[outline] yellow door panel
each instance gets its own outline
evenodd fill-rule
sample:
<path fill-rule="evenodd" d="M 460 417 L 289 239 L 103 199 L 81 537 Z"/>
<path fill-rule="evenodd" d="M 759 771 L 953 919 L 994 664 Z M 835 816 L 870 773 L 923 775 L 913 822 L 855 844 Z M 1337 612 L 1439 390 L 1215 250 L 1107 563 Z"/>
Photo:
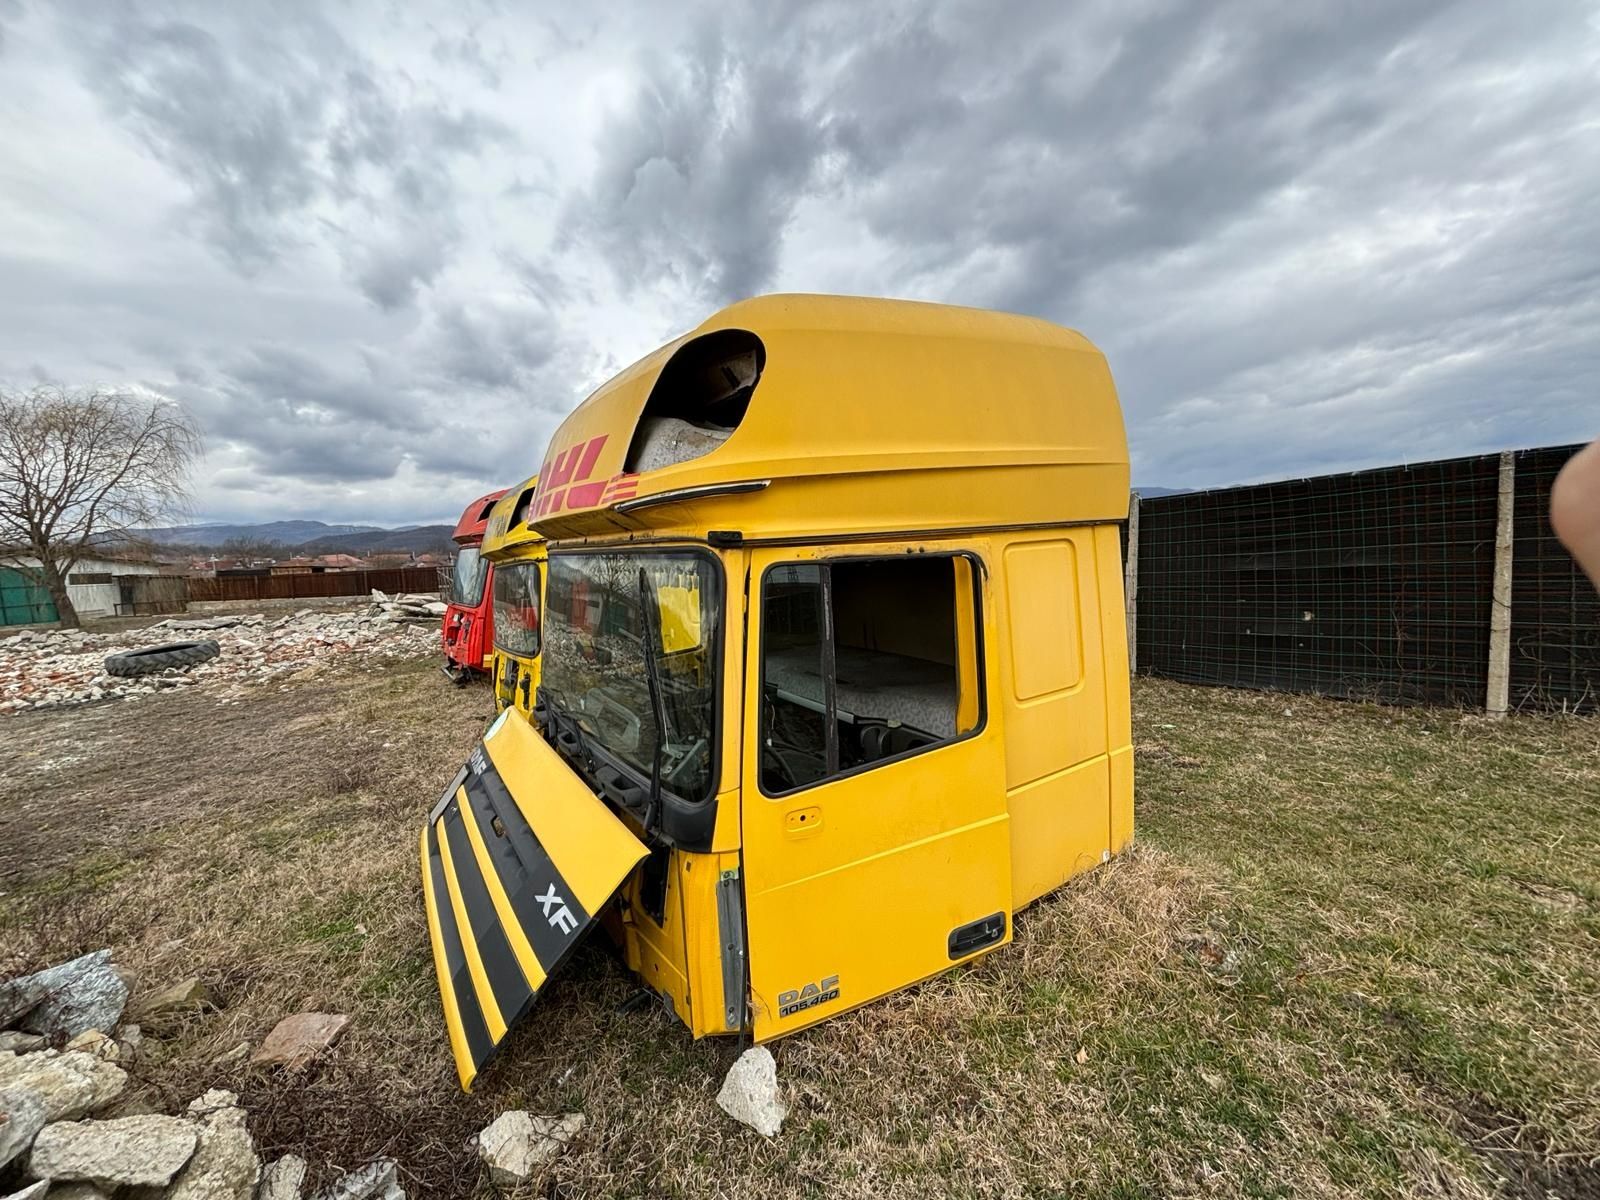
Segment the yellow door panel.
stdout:
<path fill-rule="evenodd" d="M 862 564 L 907 559 L 906 546 L 754 551 L 751 556 L 742 819 L 744 883 L 754 1035 L 760 1040 L 782 1035 L 946 969 L 956 961 L 1009 940 L 1011 883 L 1004 747 L 993 697 L 999 670 L 992 652 L 979 656 L 977 642 L 993 647 L 996 629 L 987 573 L 939 556 L 945 545 L 918 544 L 921 564 L 906 571 L 939 583 L 938 601 L 926 593 L 909 599 L 931 609 L 899 621 Z M 829 708 L 815 672 L 827 670 L 791 657 L 780 671 L 762 657 L 766 638 L 775 650 L 807 624 L 807 594 L 793 589 L 767 615 L 761 591 L 768 568 L 819 562 L 858 589 L 825 591 L 835 608 L 817 622 L 842 629 L 833 642 L 835 721 L 859 733 L 874 712 L 901 714 L 919 730 L 939 725 L 946 740 L 891 752 L 882 759 L 853 764 L 772 797 L 762 791 L 763 729 L 776 704 L 789 704 L 805 720 L 825 729 Z M 943 671 L 904 662 L 921 637 L 927 648 L 944 639 Z M 979 718 L 979 687 L 989 700 L 986 723 L 966 732 Z M 878 737 L 894 738 L 899 718 L 875 726 Z M 981 546 L 947 547 L 977 554 Z"/>
<path fill-rule="evenodd" d="M 750 986 L 754 1036 L 759 1041 L 788 1033 L 942 971 L 965 955 L 951 955 L 950 936 L 958 928 L 997 913 L 1006 923 L 1005 937 L 985 944 L 988 949 L 1010 940 L 1006 861 L 1009 850 L 1007 817 L 1001 812 L 980 823 L 842 864 L 829 872 L 774 889 L 755 890 L 747 878 L 747 918 L 751 935 Z M 746 852 L 747 871 L 759 880 L 762 855 Z"/>

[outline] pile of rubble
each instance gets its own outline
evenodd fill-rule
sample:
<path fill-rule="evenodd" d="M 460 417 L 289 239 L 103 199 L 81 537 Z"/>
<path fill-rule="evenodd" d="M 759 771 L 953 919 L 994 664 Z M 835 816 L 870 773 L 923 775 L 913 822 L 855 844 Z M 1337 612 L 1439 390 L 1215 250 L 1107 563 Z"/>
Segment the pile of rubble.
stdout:
<path fill-rule="evenodd" d="M 133 986 L 106 950 L 100 950 L 35 974 L 0 983 L 0 1199 L 12 1200 L 301 1200 L 308 1163 L 292 1153 L 263 1166 L 237 1093 L 216 1088 L 205 1091 L 175 1117 L 123 1104 L 130 1068 L 146 1039 L 140 1025 L 123 1020 Z M 494 1183 L 514 1188 L 556 1158 L 584 1128 L 582 1113 L 540 1116 L 516 1109 L 501 1114 L 475 1138 L 478 1157 Z M 251 1068 L 300 1071 L 331 1050 L 350 1022 L 343 1014 L 301 1013 L 282 1019 L 252 1053 L 247 1042 L 217 1061 L 219 1066 L 248 1058 Z M 342 1175 L 314 1200 L 407 1200 L 396 1160 L 381 1157 Z M 213 994 L 197 979 L 188 979 L 142 1000 L 137 1009 L 141 1021 L 161 1023 L 175 1014 L 202 1012 L 214 1004 Z"/>
<path fill-rule="evenodd" d="M 327 659 L 356 649 L 368 657 L 416 657 L 438 648 L 444 604 L 435 597 L 409 594 L 392 597 L 376 590 L 364 610 L 301 610 L 282 617 L 223 615 L 207 618 L 175 618 L 141 629 L 96 634 L 80 630 L 29 630 L 0 640 L 0 713 L 138 697 L 173 688 L 212 685 L 224 704 L 241 698 L 250 686 L 316 669 Z M 222 653 L 209 662 L 129 679 L 105 674 L 103 661 L 113 653 L 200 638 L 218 642 Z"/>

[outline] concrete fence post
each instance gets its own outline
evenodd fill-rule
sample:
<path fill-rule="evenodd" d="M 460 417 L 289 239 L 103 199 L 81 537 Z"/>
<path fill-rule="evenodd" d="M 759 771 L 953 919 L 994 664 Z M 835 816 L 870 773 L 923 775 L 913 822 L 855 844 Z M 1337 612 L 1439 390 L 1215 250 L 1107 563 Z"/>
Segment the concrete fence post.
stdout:
<path fill-rule="evenodd" d="M 1501 452 L 1499 463 L 1496 533 L 1486 690 L 1486 708 L 1490 718 L 1503 718 L 1509 709 L 1509 694 L 1515 488 L 1515 454 L 1511 451 Z"/>
<path fill-rule="evenodd" d="M 1140 516 L 1140 498 L 1136 492 L 1130 494 L 1125 569 L 1125 597 L 1126 631 L 1130 674 L 1137 674 L 1137 602 Z"/>

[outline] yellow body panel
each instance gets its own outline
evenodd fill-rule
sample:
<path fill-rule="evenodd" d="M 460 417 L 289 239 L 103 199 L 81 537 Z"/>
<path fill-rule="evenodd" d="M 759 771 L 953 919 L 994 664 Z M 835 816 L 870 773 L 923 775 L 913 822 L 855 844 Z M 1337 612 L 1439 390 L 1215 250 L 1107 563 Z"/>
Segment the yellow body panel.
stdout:
<path fill-rule="evenodd" d="M 1128 458 L 1121 412 L 1104 357 L 1080 334 L 1034 318 L 940 305 L 849 297 L 781 294 L 744 301 L 719 311 L 683 338 L 647 356 L 598 389 L 566 419 L 552 438 L 541 473 L 533 521 L 548 539 L 565 539 L 629 531 L 739 529 L 747 536 L 818 536 L 844 541 L 861 534 L 1124 519 L 1128 500 Z M 627 454 L 655 382 L 674 354 L 697 338 L 725 330 L 747 330 L 765 348 L 765 367 L 738 428 L 712 453 L 641 474 L 630 474 Z M 763 490 L 640 507 L 637 502 L 684 491 L 764 483 Z"/>
<path fill-rule="evenodd" d="M 467 1090 L 518 1020 L 526 1014 L 550 973 L 559 967 L 647 851 L 622 822 L 556 759 L 555 751 L 516 713 L 503 712 L 430 815 L 419 844 L 426 914 L 449 1038 L 462 1087 Z"/>
<path fill-rule="evenodd" d="M 696 1036 L 739 1032 L 770 1040 L 1008 943 L 1015 912 L 1125 847 L 1133 836 L 1133 768 L 1118 527 L 1127 510 L 1128 460 L 1119 404 L 1103 356 L 1082 336 L 1033 319 L 902 302 L 783 295 L 733 305 L 602 385 L 553 436 L 538 483 L 508 492 L 503 522 L 492 513 L 483 554 L 496 563 L 536 554 L 589 553 L 630 553 L 696 545 L 721 559 L 723 580 L 714 822 L 696 848 L 657 842 L 647 858 L 638 817 L 609 801 L 620 831 L 596 838 L 540 814 L 545 792 L 601 802 L 554 747 L 529 726 L 488 746 L 495 763 L 526 782 L 527 821 L 539 816 L 586 907 L 620 941 L 626 961 Z M 824 564 L 836 572 L 863 558 L 904 563 L 943 557 L 954 563 L 953 661 L 932 656 L 953 678 L 952 734 L 770 795 L 762 788 L 766 571 L 787 564 Z M 758 337 L 764 358 L 745 411 L 730 435 L 699 457 L 634 474 L 629 453 L 663 372 L 703 336 L 731 330 Z M 663 653 L 701 645 L 699 596 L 669 584 L 656 588 Z M 472 1054 L 452 999 L 479 980 L 465 952 L 438 968 L 453 1048 Z M 926 605 L 907 600 L 902 621 L 878 619 L 876 636 L 893 643 L 926 624 Z M 436 947 L 456 909 L 444 886 L 424 883 Z M 467 834 L 447 839 L 455 870 L 493 858 Z M 609 902 L 612 871 L 627 838 L 637 846 L 632 871 Z M 489 887 L 483 905 L 502 916 L 516 896 Z"/>

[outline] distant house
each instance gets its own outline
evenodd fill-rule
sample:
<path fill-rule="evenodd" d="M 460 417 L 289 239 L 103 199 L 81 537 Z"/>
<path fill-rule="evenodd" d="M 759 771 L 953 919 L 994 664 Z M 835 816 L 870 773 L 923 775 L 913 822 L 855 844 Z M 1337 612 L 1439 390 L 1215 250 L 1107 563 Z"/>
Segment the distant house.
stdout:
<path fill-rule="evenodd" d="M 334 553 L 322 555 L 313 560 L 312 569 L 313 573 L 333 571 L 361 570 L 365 566 L 360 558 L 347 554 Z"/>
<path fill-rule="evenodd" d="M 429 551 L 415 556 L 409 565 L 420 567 L 446 567 L 451 565 L 451 559 Z"/>
<path fill-rule="evenodd" d="M 289 574 L 308 574 L 313 573 L 315 563 L 311 558 L 303 556 L 296 556 L 289 559 L 275 563 L 270 570 L 273 575 Z"/>

